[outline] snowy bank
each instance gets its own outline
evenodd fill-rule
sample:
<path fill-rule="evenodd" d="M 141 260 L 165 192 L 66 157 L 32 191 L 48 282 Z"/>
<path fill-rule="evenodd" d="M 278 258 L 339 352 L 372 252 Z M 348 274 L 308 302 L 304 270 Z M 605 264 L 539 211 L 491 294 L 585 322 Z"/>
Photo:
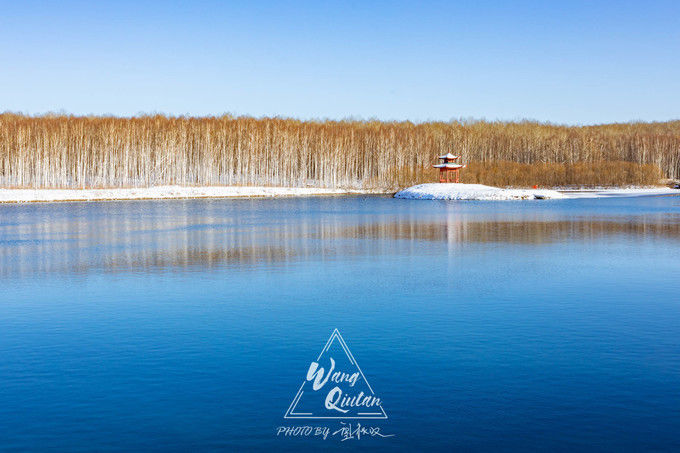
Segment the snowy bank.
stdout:
<path fill-rule="evenodd" d="M 566 198 L 563 194 L 554 190 L 540 189 L 504 189 L 478 184 L 446 183 L 428 183 L 410 187 L 395 194 L 395 198 L 414 199 L 462 200 L 508 200 L 531 199 Z"/>
<path fill-rule="evenodd" d="M 0 189 L 0 202 L 37 202 L 70 201 L 121 200 L 148 199 L 208 198 L 239 197 L 270 197 L 293 196 L 334 195 L 347 194 L 366 193 L 370 191 L 364 191 L 344 189 L 269 187 L 225 186 L 195 187 L 171 186 L 160 186 L 144 188 L 85 189 Z"/>
<path fill-rule="evenodd" d="M 0 189 L 0 203 L 29 202 L 78 201 L 203 198 L 254 197 L 269 197 L 335 195 L 371 193 L 385 193 L 384 191 L 343 189 L 313 188 L 226 186 L 194 187 L 173 186 L 159 186 L 144 188 L 86 189 Z M 505 189 L 476 184 L 447 184 L 434 183 L 417 185 L 396 193 L 395 198 L 457 200 L 504 200 L 558 198 L 587 198 L 680 195 L 680 190 L 662 187 L 654 188 L 632 188 L 583 190 Z"/>
<path fill-rule="evenodd" d="M 680 190 L 667 187 L 655 187 L 651 188 L 608 188 L 590 189 L 568 190 L 570 189 L 560 190 L 567 198 L 596 198 L 619 197 L 661 196 L 676 195 L 680 195 Z"/>

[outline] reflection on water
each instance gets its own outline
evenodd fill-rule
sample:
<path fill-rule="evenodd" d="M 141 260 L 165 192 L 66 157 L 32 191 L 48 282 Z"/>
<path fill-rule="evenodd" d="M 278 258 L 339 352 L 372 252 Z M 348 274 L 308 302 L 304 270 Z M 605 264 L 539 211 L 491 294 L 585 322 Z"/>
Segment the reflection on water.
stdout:
<path fill-rule="evenodd" d="M 642 238 L 660 236 L 680 240 L 680 223 L 669 219 L 665 216 L 640 216 L 633 221 L 627 220 L 604 220 L 596 218 L 549 220 L 538 217 L 528 217 L 522 220 L 515 221 L 495 220 L 487 219 L 480 221 L 471 216 L 449 216 L 445 222 L 422 222 L 412 219 L 398 222 L 357 225 L 347 227 L 344 232 L 347 237 L 381 239 L 396 239 L 442 241 L 451 245 L 468 242 L 499 242 L 521 244 L 539 244 L 567 240 L 596 240 L 615 234 L 625 234 L 637 236 Z"/>
<path fill-rule="evenodd" d="M 573 205 L 547 204 L 536 210 L 512 209 L 497 213 L 499 205 L 490 203 L 474 205 L 422 203 L 416 206 L 381 197 L 360 199 L 344 198 L 293 200 L 223 200 L 163 201 L 7 206 L 0 207 L 0 277 L 27 276 L 43 273 L 86 273 L 94 270 L 113 271 L 136 271 L 179 270 L 193 267 L 244 266 L 270 265 L 309 259 L 330 259 L 339 256 L 395 254 L 394 241 L 434 241 L 456 250 L 468 243 L 505 243 L 535 245 L 574 240 L 597 241 L 612 235 L 628 235 L 640 239 L 680 239 L 680 213 L 665 211 L 639 214 L 625 209 L 606 215 L 595 212 L 574 212 Z M 528 205 L 510 204 L 520 208 Z"/>

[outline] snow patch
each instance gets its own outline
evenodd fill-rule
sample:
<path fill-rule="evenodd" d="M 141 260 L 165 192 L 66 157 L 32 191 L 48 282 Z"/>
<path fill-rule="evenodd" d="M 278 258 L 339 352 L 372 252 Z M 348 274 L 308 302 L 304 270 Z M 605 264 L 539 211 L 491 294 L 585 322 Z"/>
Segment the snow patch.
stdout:
<path fill-rule="evenodd" d="M 413 186 L 403 190 L 395 194 L 395 198 L 414 199 L 462 200 L 507 200 L 540 199 L 565 198 L 565 195 L 557 191 L 545 189 L 504 189 L 478 184 L 446 183 L 429 183 Z"/>

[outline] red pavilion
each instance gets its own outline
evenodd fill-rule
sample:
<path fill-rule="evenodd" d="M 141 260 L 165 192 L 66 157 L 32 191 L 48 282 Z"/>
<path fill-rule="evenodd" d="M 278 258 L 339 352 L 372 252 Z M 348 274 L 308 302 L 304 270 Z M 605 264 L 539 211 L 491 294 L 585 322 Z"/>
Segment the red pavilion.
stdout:
<path fill-rule="evenodd" d="M 466 166 L 455 162 L 461 157 L 449 153 L 445 155 L 437 157 L 441 162 L 433 166 L 435 168 L 439 168 L 440 172 L 439 177 L 439 183 L 459 183 L 459 170 Z"/>

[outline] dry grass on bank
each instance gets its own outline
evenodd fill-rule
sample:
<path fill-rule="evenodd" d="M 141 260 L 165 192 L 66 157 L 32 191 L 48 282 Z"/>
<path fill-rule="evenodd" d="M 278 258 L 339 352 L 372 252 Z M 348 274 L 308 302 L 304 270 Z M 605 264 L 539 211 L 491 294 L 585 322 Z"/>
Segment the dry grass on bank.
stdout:
<path fill-rule="evenodd" d="M 596 186 L 605 187 L 636 186 L 648 186 L 657 185 L 662 178 L 662 171 L 654 164 L 638 164 L 620 161 L 578 162 L 572 164 L 558 163 L 543 163 L 527 164 L 505 161 L 496 162 L 470 162 L 460 173 L 461 183 L 480 184 L 503 187 L 529 187 L 536 185 L 543 187 L 574 186 Z M 416 170 L 406 168 L 396 172 L 395 180 L 403 186 L 419 183 L 437 182 L 439 170 L 429 167 Z"/>
<path fill-rule="evenodd" d="M 537 185 L 544 187 L 569 186 L 622 186 L 633 185 L 642 186 L 658 184 L 662 177 L 660 169 L 655 164 L 640 164 L 618 161 L 580 162 L 563 164 L 559 163 L 548 163 L 526 164 L 503 161 L 501 162 L 471 162 L 461 174 L 461 182 L 485 184 L 499 186 L 523 186 L 527 187 Z"/>
<path fill-rule="evenodd" d="M 436 174 L 430 167 L 439 155 L 450 151 L 460 154 L 469 167 L 461 173 L 462 181 L 498 185 L 605 185 L 656 184 L 660 176 L 680 179 L 680 122 L 617 124 L 581 127 L 558 126 L 533 122 L 436 122 L 426 123 L 362 121 L 303 121 L 275 118 L 261 119 L 225 116 L 204 118 L 145 116 L 130 118 L 0 114 L 0 187 L 130 187 L 174 184 L 183 185 L 265 185 L 392 189 L 426 181 L 436 181 Z"/>

